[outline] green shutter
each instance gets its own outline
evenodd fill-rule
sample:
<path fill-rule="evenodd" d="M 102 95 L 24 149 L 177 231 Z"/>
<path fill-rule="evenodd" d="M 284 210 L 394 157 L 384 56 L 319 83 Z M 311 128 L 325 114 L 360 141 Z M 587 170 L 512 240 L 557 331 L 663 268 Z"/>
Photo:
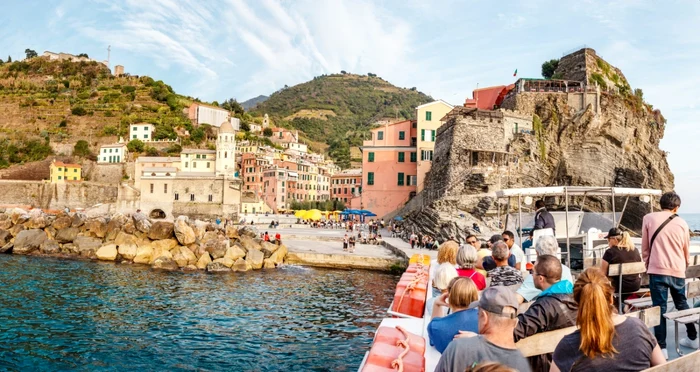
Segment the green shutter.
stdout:
<path fill-rule="evenodd" d="M 374 185 L 374 173 L 372 172 L 368 172 L 368 185 Z"/>
<path fill-rule="evenodd" d="M 369 152 L 368 155 L 368 162 L 374 162 L 375 156 L 374 152 Z"/>
<path fill-rule="evenodd" d="M 432 113 L 430 111 L 426 111 L 426 121 L 431 121 L 432 117 Z"/>
<path fill-rule="evenodd" d="M 383 140 L 383 131 L 379 131 L 378 134 L 378 140 Z"/>
<path fill-rule="evenodd" d="M 412 185 L 411 182 L 411 177 L 410 175 L 406 175 L 406 185 L 410 186 Z"/>
<path fill-rule="evenodd" d="M 403 152 L 399 152 L 398 155 L 398 162 L 405 162 L 405 153 Z"/>
<path fill-rule="evenodd" d="M 404 184 L 404 173 L 398 173 L 398 186 L 403 186 Z"/>
<path fill-rule="evenodd" d="M 425 141 L 425 129 L 421 129 L 421 141 Z"/>
<path fill-rule="evenodd" d="M 405 138 L 405 133 L 404 131 L 400 131 L 399 134 L 399 140 L 404 140 Z"/>
<path fill-rule="evenodd" d="M 417 160 L 417 153 L 415 152 L 411 152 L 410 155 L 410 161 L 412 162 L 416 162 Z"/>
<path fill-rule="evenodd" d="M 435 142 L 435 140 L 436 130 L 431 130 L 431 142 Z"/>

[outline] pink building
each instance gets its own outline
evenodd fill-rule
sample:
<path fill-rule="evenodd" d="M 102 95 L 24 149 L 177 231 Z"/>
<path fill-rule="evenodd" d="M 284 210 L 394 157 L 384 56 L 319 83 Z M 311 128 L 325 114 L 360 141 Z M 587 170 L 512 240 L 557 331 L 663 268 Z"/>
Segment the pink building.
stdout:
<path fill-rule="evenodd" d="M 270 138 L 271 141 L 275 143 L 298 143 L 299 139 L 298 130 L 293 131 L 283 128 L 271 128 L 273 134 Z"/>
<path fill-rule="evenodd" d="M 362 169 L 348 169 L 336 174 L 331 177 L 331 196 L 332 200 L 342 201 L 349 207 L 353 198 L 361 194 L 362 190 Z"/>
<path fill-rule="evenodd" d="M 372 140 L 364 141 L 362 149 L 363 165 L 362 170 L 363 174 L 361 202 L 361 208 L 371 211 L 381 217 L 403 206 L 416 193 L 417 161 L 416 146 L 412 142 L 412 138 L 416 138 L 416 121 L 406 120 L 376 128 L 371 130 Z"/>

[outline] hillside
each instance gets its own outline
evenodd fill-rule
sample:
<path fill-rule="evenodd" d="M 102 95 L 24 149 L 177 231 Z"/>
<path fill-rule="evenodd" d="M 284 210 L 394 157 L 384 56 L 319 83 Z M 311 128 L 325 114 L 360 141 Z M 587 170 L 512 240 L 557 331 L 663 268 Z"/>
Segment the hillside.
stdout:
<path fill-rule="evenodd" d="M 74 143 L 80 140 L 87 140 L 93 153 L 101 144 L 117 142 L 119 136 L 127 136 L 129 123 L 148 122 L 156 125 L 155 139 L 177 139 L 176 128 L 181 134 L 186 130 L 193 134 L 191 142 L 202 143 L 205 136 L 192 126 L 182 110 L 191 103 L 192 99 L 175 94 L 169 85 L 146 76 L 113 76 L 107 67 L 97 62 L 50 61 L 42 56 L 0 65 L 0 131 L 3 135 L 0 141 L 0 169 L 15 164 L 41 160 L 52 154 L 58 155 L 70 153 Z M 191 138 L 185 137 L 182 144 L 189 144 Z M 157 154 L 158 150 L 148 148 L 149 153 Z"/>
<path fill-rule="evenodd" d="M 350 167 L 350 147 L 361 145 L 373 123 L 382 118 L 409 119 L 414 117 L 415 106 L 432 101 L 431 97 L 420 92 L 416 88 L 406 89 L 397 87 L 374 75 L 334 74 L 319 76 L 308 82 L 290 87 L 286 87 L 274 93 L 266 100 L 255 107 L 250 114 L 254 116 L 261 116 L 267 113 L 277 125 L 297 129 L 303 132 L 309 140 L 329 145 L 328 153 L 343 167 Z"/>
<path fill-rule="evenodd" d="M 240 103 L 241 106 L 246 110 L 250 110 L 252 109 L 260 103 L 261 103 L 268 99 L 270 97 L 263 95 L 259 95 L 259 96 L 252 98 Z"/>

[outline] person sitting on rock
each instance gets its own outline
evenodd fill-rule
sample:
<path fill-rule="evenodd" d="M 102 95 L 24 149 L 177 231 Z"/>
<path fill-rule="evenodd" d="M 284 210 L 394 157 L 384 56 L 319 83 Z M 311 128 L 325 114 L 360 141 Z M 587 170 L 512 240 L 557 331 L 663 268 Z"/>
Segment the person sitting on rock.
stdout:
<path fill-rule="evenodd" d="M 275 242 L 277 245 L 281 245 L 281 235 L 279 232 L 275 234 Z"/>

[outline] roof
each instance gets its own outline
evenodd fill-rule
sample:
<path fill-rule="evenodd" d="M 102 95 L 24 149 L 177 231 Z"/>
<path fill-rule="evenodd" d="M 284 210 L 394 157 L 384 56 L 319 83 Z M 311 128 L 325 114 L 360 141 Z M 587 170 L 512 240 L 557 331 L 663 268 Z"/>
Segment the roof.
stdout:
<path fill-rule="evenodd" d="M 103 145 L 99 147 L 101 148 L 117 148 L 126 147 L 127 145 L 122 143 L 118 143 L 117 144 L 113 144 Z"/>
<path fill-rule="evenodd" d="M 228 112 L 229 111 L 220 107 L 203 103 L 199 102 L 196 102 L 191 105 L 194 105 L 201 106 L 213 109 L 215 109 Z"/>
<path fill-rule="evenodd" d="M 209 154 L 216 154 L 216 151 L 214 150 L 202 149 L 184 149 L 180 152 L 183 153 L 190 153 Z"/>
<path fill-rule="evenodd" d="M 410 120 L 405 120 L 392 123 L 378 126 L 374 128 L 371 129 L 371 131 L 384 129 L 382 128 L 387 127 L 388 127 L 401 124 L 406 124 L 407 122 L 411 123 L 416 122 L 416 120 L 408 119 Z"/>
<path fill-rule="evenodd" d="M 646 196 L 661 196 L 663 191 L 656 189 L 630 188 L 608 187 L 569 186 L 555 186 L 551 187 L 523 188 L 499 190 L 495 193 L 498 198 L 523 196 L 555 196 L 559 195 L 582 196 Z"/>
<path fill-rule="evenodd" d="M 155 126 L 154 124 L 145 122 L 140 122 L 142 123 L 135 123 L 130 125 L 135 126 L 142 126 L 144 125 Z"/>
<path fill-rule="evenodd" d="M 354 176 L 362 175 L 362 171 L 361 167 L 356 169 L 347 169 L 333 175 L 332 177 Z"/>
<path fill-rule="evenodd" d="M 136 161 L 138 163 L 144 163 L 149 162 L 153 163 L 160 162 L 179 162 L 181 158 L 177 157 L 138 157 Z"/>
<path fill-rule="evenodd" d="M 219 128 L 219 133 L 234 133 L 234 131 L 233 127 L 229 121 L 226 121 L 222 123 Z"/>
<path fill-rule="evenodd" d="M 66 167 L 73 168 L 82 168 L 82 166 L 78 164 L 70 163 L 64 163 L 60 161 L 55 161 L 51 164 L 53 165 Z"/>
<path fill-rule="evenodd" d="M 434 104 L 437 103 L 441 103 L 451 108 L 454 107 L 454 106 L 441 99 L 439 99 L 422 105 L 417 106 L 416 109 L 420 109 Z"/>

